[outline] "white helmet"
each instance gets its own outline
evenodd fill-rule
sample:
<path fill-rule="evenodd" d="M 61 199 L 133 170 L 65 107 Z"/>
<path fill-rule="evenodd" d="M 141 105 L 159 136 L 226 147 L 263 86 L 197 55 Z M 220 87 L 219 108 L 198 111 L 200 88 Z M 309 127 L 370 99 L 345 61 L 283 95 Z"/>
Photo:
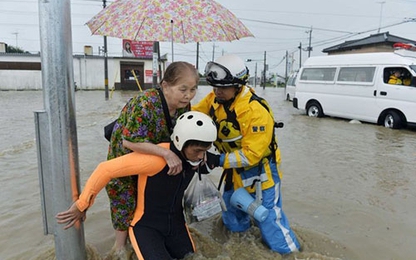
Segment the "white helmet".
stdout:
<path fill-rule="evenodd" d="M 207 115 L 203 113 L 195 111 L 190 111 L 183 114 L 178 118 L 172 134 L 171 139 L 178 150 L 182 150 L 185 143 L 190 140 L 193 140 L 205 142 L 214 142 L 217 137 L 217 129 L 215 124 L 211 118 Z"/>
<path fill-rule="evenodd" d="M 243 60 L 236 55 L 230 54 L 219 57 L 215 62 L 208 62 L 205 68 L 205 74 L 207 82 L 211 85 L 215 87 L 223 87 L 238 86 L 245 85 L 249 76 L 249 70 L 245 65 Z"/>

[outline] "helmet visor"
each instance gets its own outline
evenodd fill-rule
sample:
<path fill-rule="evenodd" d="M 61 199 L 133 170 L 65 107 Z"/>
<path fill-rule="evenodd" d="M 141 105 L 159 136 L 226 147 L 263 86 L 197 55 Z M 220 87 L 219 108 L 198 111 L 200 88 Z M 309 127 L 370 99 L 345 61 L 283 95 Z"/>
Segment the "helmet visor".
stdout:
<path fill-rule="evenodd" d="M 205 76 L 215 82 L 216 81 L 231 81 L 233 80 L 233 76 L 228 69 L 220 64 L 213 62 L 208 62 L 205 68 Z"/>
<path fill-rule="evenodd" d="M 246 84 L 246 80 L 237 78 L 231 74 L 231 73 L 227 68 L 222 65 L 215 62 L 208 62 L 205 68 L 205 75 L 207 82 L 211 85 L 215 87 L 239 87 L 237 86 L 242 85 Z"/>

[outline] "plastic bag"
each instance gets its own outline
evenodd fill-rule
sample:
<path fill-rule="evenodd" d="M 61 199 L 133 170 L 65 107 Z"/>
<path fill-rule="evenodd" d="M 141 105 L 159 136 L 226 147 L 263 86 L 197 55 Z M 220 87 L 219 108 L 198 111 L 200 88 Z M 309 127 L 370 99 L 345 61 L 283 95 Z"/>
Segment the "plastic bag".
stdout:
<path fill-rule="evenodd" d="M 195 222 L 204 220 L 216 215 L 222 211 L 222 198 L 221 194 L 217 189 L 214 184 L 206 174 L 200 174 L 196 173 L 190 183 L 184 195 L 184 209 L 186 220 L 188 224 Z"/>

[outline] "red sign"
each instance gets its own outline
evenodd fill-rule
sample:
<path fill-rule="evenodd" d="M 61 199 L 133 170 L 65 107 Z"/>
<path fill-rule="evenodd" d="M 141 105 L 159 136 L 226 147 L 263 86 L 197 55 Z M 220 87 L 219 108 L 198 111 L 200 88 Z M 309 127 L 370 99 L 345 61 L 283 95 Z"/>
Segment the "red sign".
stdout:
<path fill-rule="evenodd" d="M 153 71 L 151 70 L 145 70 L 145 78 L 144 82 L 147 83 L 153 83 Z M 157 76 L 159 79 L 159 71 L 157 71 Z"/>
<path fill-rule="evenodd" d="M 135 41 L 127 40 L 123 39 L 123 56 L 126 57 L 148 58 L 152 58 L 153 56 L 153 42 L 151 41 Z"/>

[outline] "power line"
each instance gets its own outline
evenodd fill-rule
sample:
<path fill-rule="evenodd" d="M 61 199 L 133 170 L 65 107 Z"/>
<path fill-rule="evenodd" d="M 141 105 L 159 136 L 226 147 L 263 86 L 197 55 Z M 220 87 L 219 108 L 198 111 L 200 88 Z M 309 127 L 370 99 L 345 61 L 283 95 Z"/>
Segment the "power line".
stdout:
<path fill-rule="evenodd" d="M 378 18 L 378 15 L 360 14 L 352 14 L 334 13 L 314 12 L 303 12 L 295 11 L 297 12 L 283 11 L 268 10 L 260 9 L 233 9 L 233 11 L 240 11 L 254 13 L 254 12 L 269 13 L 291 14 L 298 15 L 319 16 L 334 16 L 338 18 L 339 17 L 350 17 L 369 18 Z M 414 0 L 400 0 L 404 2 L 407 2 L 416 3 Z M 393 0 L 389 0 L 390 3 Z M 400 2 L 400 1 L 396 1 L 396 2 Z M 244 18 L 240 18 L 238 19 L 242 19 Z M 388 16 L 391 17 L 393 16 Z"/>
<path fill-rule="evenodd" d="M 378 30 L 378 28 L 374 28 L 376 29 L 371 29 L 359 32 L 349 35 L 340 36 L 335 38 L 330 39 L 321 41 L 322 42 L 316 42 L 315 41 L 314 46 L 320 46 L 328 44 L 336 41 L 343 40 L 356 36 L 370 32 Z M 407 19 L 403 21 L 380 27 L 382 29 L 384 29 L 402 24 L 410 22 L 414 22 L 416 21 L 413 17 L 412 19 Z"/>
<path fill-rule="evenodd" d="M 267 21 L 257 20 L 243 18 L 239 19 L 242 20 L 254 22 L 269 24 L 292 27 L 306 29 L 310 29 L 310 26 L 305 26 L 290 24 L 274 22 Z M 352 34 L 353 32 L 337 30 L 327 29 L 317 27 L 315 28 L 314 26 L 314 30 L 318 30 L 331 32 L 344 33 L 350 33 Z"/>

